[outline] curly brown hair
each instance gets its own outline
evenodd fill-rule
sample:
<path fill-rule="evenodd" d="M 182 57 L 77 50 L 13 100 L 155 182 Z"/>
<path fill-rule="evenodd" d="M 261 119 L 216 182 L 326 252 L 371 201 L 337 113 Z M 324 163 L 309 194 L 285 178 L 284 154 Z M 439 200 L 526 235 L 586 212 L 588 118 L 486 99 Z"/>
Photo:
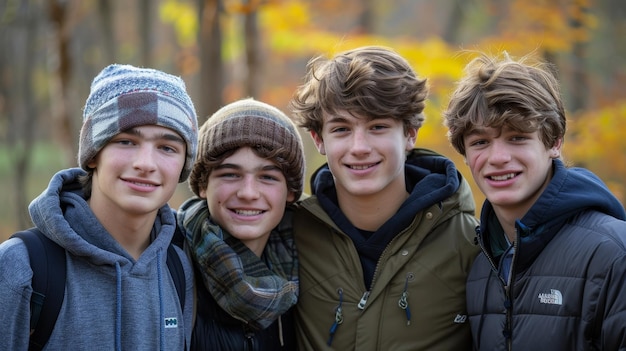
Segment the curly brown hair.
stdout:
<path fill-rule="evenodd" d="M 515 62 L 508 54 L 491 57 L 483 53 L 468 64 L 465 69 L 465 75 L 458 83 L 444 114 L 444 124 L 449 128 L 448 137 L 452 145 L 460 154 L 465 155 L 464 137 L 473 131 L 478 126 L 490 127 L 499 129 L 506 125 L 520 132 L 528 133 L 539 130 L 541 139 L 546 148 L 551 148 L 558 140 L 563 138 L 566 130 L 566 117 L 558 82 L 551 66 L 545 62 L 532 61 L 528 55 Z"/>
<path fill-rule="evenodd" d="M 420 128 L 425 120 L 423 112 L 428 94 L 426 79 L 419 78 L 408 62 L 401 56 L 391 49 L 379 46 L 366 46 L 340 53 L 329 59 L 323 56 L 315 57 L 308 62 L 303 84 L 297 88 L 291 102 L 292 111 L 296 122 L 300 127 L 321 134 L 323 126 L 324 115 L 332 115 L 345 110 L 352 114 L 373 119 L 390 117 L 402 120 L 407 131 L 409 127 Z"/>

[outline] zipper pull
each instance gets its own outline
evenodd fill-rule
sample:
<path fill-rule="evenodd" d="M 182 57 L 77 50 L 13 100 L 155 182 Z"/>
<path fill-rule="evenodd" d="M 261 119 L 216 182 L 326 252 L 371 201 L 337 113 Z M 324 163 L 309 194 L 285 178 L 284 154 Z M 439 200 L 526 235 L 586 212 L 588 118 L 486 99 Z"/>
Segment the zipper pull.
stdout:
<path fill-rule="evenodd" d="M 335 311 L 335 320 L 330 329 L 329 334 L 330 334 L 327 343 L 328 346 L 331 346 L 334 336 L 337 330 L 339 325 L 343 323 L 342 303 L 343 301 L 343 292 L 341 288 L 338 289 L 339 297 L 339 303 Z"/>
<path fill-rule="evenodd" d="M 411 276 L 411 274 L 407 274 L 407 277 L 406 277 L 404 290 L 398 302 L 398 306 L 405 311 L 407 319 L 407 326 L 409 326 L 411 322 L 411 314 L 409 306 L 407 296 L 408 298 L 408 283 Z"/>
<path fill-rule="evenodd" d="M 366 291 L 363 295 L 357 306 L 360 310 L 364 310 L 365 306 L 367 302 L 368 296 L 369 298 L 370 292 L 368 291 Z"/>
<path fill-rule="evenodd" d="M 404 291 L 406 292 L 403 292 L 401 297 L 398 302 L 398 306 L 402 309 L 405 310 L 407 319 L 407 325 L 408 327 L 411 323 L 411 314 L 407 298 L 408 294 L 408 292 Z"/>

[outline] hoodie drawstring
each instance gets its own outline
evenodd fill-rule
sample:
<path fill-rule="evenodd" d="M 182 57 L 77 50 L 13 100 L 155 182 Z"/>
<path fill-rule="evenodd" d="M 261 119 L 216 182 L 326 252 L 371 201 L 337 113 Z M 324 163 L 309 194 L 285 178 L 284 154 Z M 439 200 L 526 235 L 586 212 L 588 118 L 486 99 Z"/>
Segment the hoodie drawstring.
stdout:
<path fill-rule="evenodd" d="M 121 268 L 118 261 L 115 263 L 116 273 L 116 325 L 115 338 L 116 350 L 120 351 L 122 350 L 121 343 L 122 315 L 122 277 Z"/>
<path fill-rule="evenodd" d="M 158 249 L 156 254 L 157 256 L 156 262 L 157 262 L 158 289 L 159 293 L 159 306 L 160 328 L 160 350 L 165 350 L 165 337 L 164 333 L 165 327 L 164 322 L 165 324 L 164 308 L 162 292 L 163 292 L 163 283 L 161 262 L 160 258 L 162 253 L 162 249 Z"/>

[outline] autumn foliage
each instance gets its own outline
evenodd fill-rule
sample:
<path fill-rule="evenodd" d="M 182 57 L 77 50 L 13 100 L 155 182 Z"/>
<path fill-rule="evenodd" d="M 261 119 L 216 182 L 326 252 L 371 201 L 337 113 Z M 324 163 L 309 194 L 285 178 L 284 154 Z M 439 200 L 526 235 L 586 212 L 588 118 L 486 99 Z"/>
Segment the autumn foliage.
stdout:
<path fill-rule="evenodd" d="M 315 55 L 327 55 L 363 45 L 382 45 L 392 47 L 408 60 L 420 76 L 428 79 L 430 94 L 425 110 L 426 122 L 418 134 L 417 146 L 431 148 L 453 159 L 473 187 L 476 203 L 481 204 L 483 199 L 473 182 L 464 161 L 449 145 L 441 116 L 465 64 L 480 50 L 495 54 L 506 51 L 513 57 L 532 55 L 554 64 L 562 87 L 568 120 L 563 156 L 567 164 L 587 167 L 603 179 L 620 200 L 626 201 L 626 116 L 626 29 L 624 18 L 626 2 L 613 0 L 461 0 L 435 1 L 393 0 L 129 0 L 121 2 L 94 0 L 54 0 L 46 2 L 5 1 L 0 39 L 5 49 L 0 56 L 0 164 L 6 172 L 0 175 L 0 190 L 11 200 L 0 206 L 0 234 L 26 226 L 28 201 L 40 192 L 48 178 L 60 166 L 29 159 L 28 144 L 54 150 L 55 154 L 64 155 L 61 168 L 74 166 L 80 113 L 93 74 L 112 61 L 151 66 L 179 75 L 186 81 L 201 122 L 221 105 L 250 95 L 287 111 L 291 95 L 304 74 L 306 62 Z M 308 176 L 324 160 L 305 137 Z M 182 192 L 170 202 L 175 207 L 189 194 Z"/>
<path fill-rule="evenodd" d="M 568 112 L 568 128 L 564 150 L 564 158 L 569 164 L 589 168 L 605 180 L 612 191 L 623 201 L 625 197 L 626 161 L 626 136 L 623 128 L 619 128 L 626 120 L 626 93 L 618 89 L 609 93 L 605 90 L 592 88 L 603 85 L 599 81 L 606 78 L 594 75 L 593 67 L 582 67 L 570 62 L 584 59 L 594 34 L 602 24 L 597 15 L 598 2 L 591 0 L 545 0 L 477 1 L 473 2 L 449 1 L 454 6 L 463 6 L 465 21 L 474 23 L 470 31 L 473 35 L 461 35 L 460 43 L 447 43 L 441 35 L 418 39 L 409 35 L 381 35 L 371 28 L 365 28 L 353 19 L 367 10 L 386 14 L 393 12 L 392 3 L 361 0 L 340 1 L 330 0 L 306 1 L 302 0 L 224 0 L 221 7 L 226 39 L 224 43 L 227 61 L 236 60 L 243 50 L 241 37 L 236 24 L 239 17 L 257 11 L 265 49 L 271 63 L 280 66 L 291 60 L 300 60 L 304 64 L 310 57 L 322 54 L 330 56 L 337 52 L 364 45 L 382 45 L 392 47 L 407 59 L 421 76 L 428 78 L 431 94 L 426 110 L 427 122 L 420 131 L 417 145 L 431 148 L 452 158 L 467 178 L 471 178 L 462 160 L 448 144 L 441 116 L 456 80 L 461 76 L 464 65 L 472 58 L 474 51 L 484 51 L 496 54 L 506 50 L 511 56 L 535 55 L 552 62 L 558 67 L 566 102 L 570 101 Z M 161 19 L 174 25 L 182 46 L 193 45 L 194 21 L 192 3 L 180 0 L 167 0 L 161 7 Z M 263 88 L 262 99 L 284 108 L 297 81 L 284 84 L 269 84 Z M 236 99 L 242 93 L 231 84 L 224 91 L 226 100 Z M 427 21 L 428 14 L 417 12 L 435 9 L 426 5 L 414 8 L 416 18 Z M 310 151 L 308 157 L 311 169 L 323 160 Z M 483 201 L 478 190 L 474 188 L 477 205 Z M 615 77 L 614 86 L 623 83 L 620 77 Z M 342 22 L 343 26 L 331 23 Z"/>

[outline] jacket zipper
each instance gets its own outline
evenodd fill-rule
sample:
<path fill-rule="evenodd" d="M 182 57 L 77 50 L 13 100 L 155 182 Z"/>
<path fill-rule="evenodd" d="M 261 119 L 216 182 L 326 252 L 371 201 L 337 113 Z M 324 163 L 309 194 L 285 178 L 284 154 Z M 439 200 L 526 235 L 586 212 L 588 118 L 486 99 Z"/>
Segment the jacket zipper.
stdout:
<path fill-rule="evenodd" d="M 479 227 L 477 227 L 476 231 L 478 238 L 478 243 L 481 249 L 491 266 L 492 270 L 501 282 L 505 293 L 505 297 L 504 306 L 506 310 L 506 314 L 505 329 L 503 333 L 506 339 L 507 350 L 512 351 L 512 301 L 511 294 L 514 271 L 514 265 L 517 254 L 517 244 L 519 240 L 516 228 L 516 239 L 513 244 L 514 253 L 511 262 L 508 282 L 504 280 L 502 276 L 499 273 L 496 265 L 491 255 L 487 254 L 488 253 L 485 249 L 483 238 Z"/>
<path fill-rule="evenodd" d="M 508 277 L 508 281 L 505 289 L 506 297 L 505 305 L 507 308 L 506 326 L 506 330 L 508 339 L 507 342 L 508 350 L 511 351 L 512 349 L 512 334 L 513 300 L 512 296 L 513 284 L 515 280 L 515 271 L 514 267 L 518 252 L 518 244 L 520 236 L 518 231 L 516 227 L 516 239 L 513 243 L 513 247 L 514 251 L 513 256 L 511 259 L 510 271 Z"/>
<path fill-rule="evenodd" d="M 380 263 L 386 255 L 389 249 L 397 238 L 404 234 L 408 229 L 408 228 L 399 233 L 390 241 L 381 254 L 377 262 L 376 266 L 369 289 L 364 292 L 357 306 L 358 310 L 364 310 L 371 292 L 371 289 L 374 285 L 379 272 Z M 339 303 L 335 310 L 335 319 L 329 331 L 329 338 L 327 342 L 327 346 L 331 346 L 335 334 L 340 324 L 343 324 L 343 310 L 342 306 L 343 302 L 343 290 L 339 287 L 337 291 L 339 295 Z M 398 306 L 405 311 L 407 318 L 407 325 L 410 325 L 411 317 L 411 313 L 409 308 L 407 299 L 408 295 L 408 284 L 410 273 L 407 276 L 403 293 L 398 302 Z M 344 232 L 338 231 L 340 233 L 347 236 Z"/>
<path fill-rule="evenodd" d="M 383 251 L 377 263 L 371 283 L 370 290 L 364 292 L 358 304 L 358 308 L 361 310 L 364 310 L 371 292 L 371 287 L 373 287 L 379 272 L 380 263 L 383 259 L 396 238 L 402 235 L 404 233 L 400 233 L 392 239 Z M 411 323 L 411 312 L 409 307 L 408 298 L 409 293 L 408 290 L 408 283 L 412 276 L 410 272 L 406 275 L 404 288 L 401 296 L 398 301 L 398 307 L 404 311 L 406 316 L 407 322 L 408 327 Z"/>

